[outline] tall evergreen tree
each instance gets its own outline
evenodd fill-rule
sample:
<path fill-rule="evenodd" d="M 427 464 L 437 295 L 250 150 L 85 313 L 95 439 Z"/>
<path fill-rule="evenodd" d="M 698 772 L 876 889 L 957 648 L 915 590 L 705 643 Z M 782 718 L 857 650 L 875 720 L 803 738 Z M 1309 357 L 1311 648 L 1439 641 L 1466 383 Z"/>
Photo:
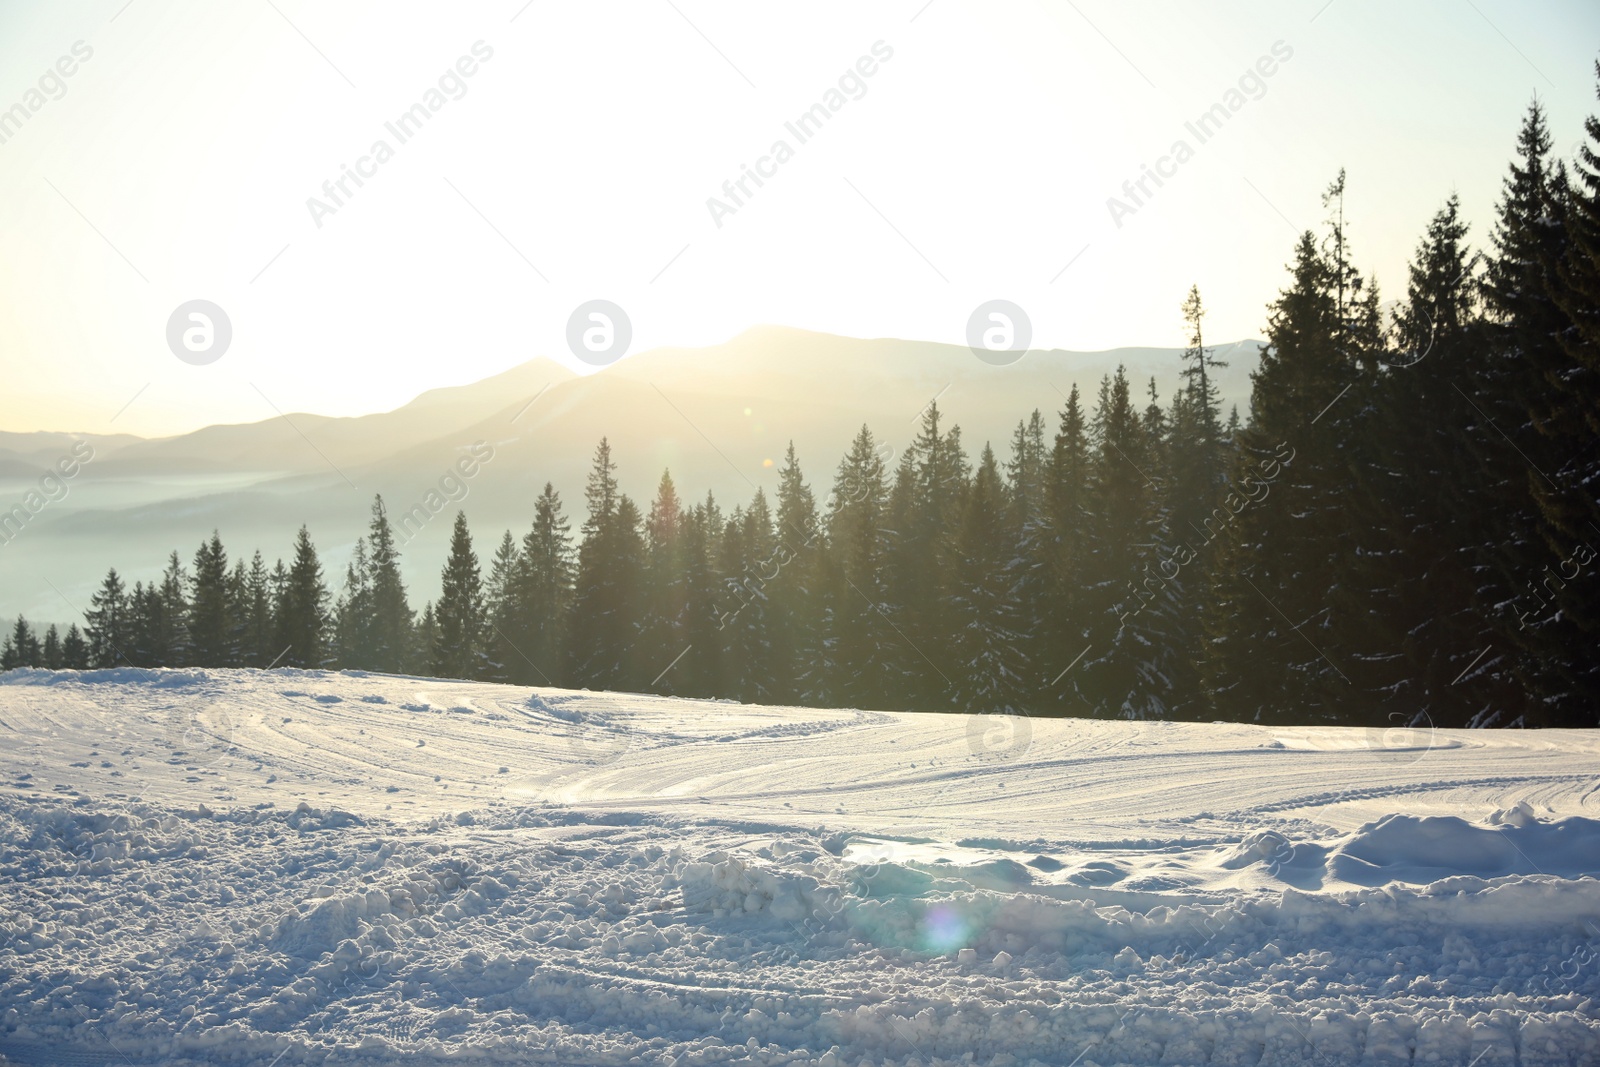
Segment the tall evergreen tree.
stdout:
<path fill-rule="evenodd" d="M 206 667 L 227 667 L 236 665 L 237 651 L 235 646 L 234 605 L 230 592 L 227 556 L 217 531 L 213 531 L 210 540 L 202 542 L 194 556 L 189 615 L 190 642 L 194 665 Z"/>
<path fill-rule="evenodd" d="M 338 663 L 345 668 L 375 669 L 376 658 L 374 628 L 375 613 L 372 588 L 373 568 L 367 555 L 365 538 L 358 538 L 353 547 L 351 559 L 347 566 L 344 585 L 335 605 L 335 649 Z"/>
<path fill-rule="evenodd" d="M 887 494 L 885 462 L 868 427 L 863 426 L 837 470 L 827 517 L 827 543 L 821 587 L 818 649 L 807 687 L 808 700 L 837 705 L 868 707 L 898 704 L 898 693 L 891 690 L 894 676 L 885 677 L 900 655 L 902 639 L 884 609 Z"/>
<path fill-rule="evenodd" d="M 277 661 L 284 667 L 319 668 L 325 666 L 330 659 L 329 639 L 332 623 L 329 612 L 330 595 L 323 579 L 320 562 L 306 527 L 302 526 L 297 534 L 293 561 L 288 570 L 276 611 L 276 636 L 274 642 L 281 649 L 288 648 Z"/>
<path fill-rule="evenodd" d="M 407 592 L 399 570 L 400 555 L 381 495 L 375 496 L 367 541 L 368 582 L 371 600 L 371 613 L 367 636 L 368 645 L 362 652 L 363 666 L 376 671 L 402 673 L 408 669 L 418 645 L 415 633 L 414 614 L 408 602 Z"/>
<path fill-rule="evenodd" d="M 12 669 L 20 667 L 42 667 L 42 649 L 34 631 L 26 618 L 19 614 L 16 619 L 11 632 L 6 642 L 4 654 L 0 654 L 0 669 Z"/>
<path fill-rule="evenodd" d="M 243 665 L 255 668 L 265 668 L 272 662 L 278 650 L 273 648 L 274 630 L 270 574 L 258 549 L 253 553 L 249 570 L 246 576 L 241 603 L 241 618 L 243 622 L 241 649 Z"/>
<path fill-rule="evenodd" d="M 79 627 L 75 624 L 70 624 L 62 643 L 63 668 L 73 670 L 87 670 L 90 666 L 90 651 L 88 643 Z"/>
<path fill-rule="evenodd" d="M 1352 654 L 1359 647 L 1366 614 L 1357 591 L 1339 583 L 1344 562 L 1369 549 L 1378 535 L 1348 520 L 1348 509 L 1360 500 L 1354 490 L 1365 456 L 1381 343 L 1376 290 L 1349 263 L 1350 247 L 1343 220 L 1344 175 L 1342 170 L 1323 200 L 1330 209 L 1329 234 L 1321 244 L 1307 231 L 1297 244 L 1290 285 L 1272 306 L 1260 367 L 1253 375 L 1252 422 L 1246 433 L 1235 488 L 1218 520 L 1226 533 L 1211 598 L 1205 673 L 1210 697 L 1229 717 L 1265 721 L 1331 721 L 1351 711 L 1355 694 L 1373 683 L 1358 670 Z M 1251 504 L 1263 474 L 1270 478 L 1270 503 Z"/>
<path fill-rule="evenodd" d="M 127 643 L 128 631 L 126 587 L 114 568 L 110 568 L 97 593 L 92 595 L 89 610 L 85 613 L 87 642 L 89 647 L 89 659 L 92 666 L 101 668 L 112 667 L 125 663 L 132 665 L 122 651 L 122 646 Z"/>
<path fill-rule="evenodd" d="M 483 677 L 487 672 L 484 638 L 486 623 L 482 583 L 479 565 L 464 512 L 458 511 L 453 528 L 449 555 L 442 573 L 442 591 L 434 612 L 437 628 L 432 657 L 432 672 L 441 677 L 470 679 Z"/>
<path fill-rule="evenodd" d="M 637 689 L 649 681 L 636 653 L 641 628 L 646 546 L 641 530 L 642 522 L 636 505 L 618 490 L 608 439 L 601 439 L 585 492 L 589 513 L 583 527 L 583 540 L 579 549 L 572 624 L 569 636 L 569 660 L 575 684 L 590 687 Z"/>
<path fill-rule="evenodd" d="M 1600 689 L 1600 671 L 1587 651 L 1600 625 L 1593 594 L 1572 561 L 1592 554 L 1600 539 L 1592 473 L 1598 469 L 1595 404 L 1600 397 L 1594 342 L 1595 305 L 1586 296 L 1582 264 L 1593 264 L 1595 175 L 1584 166 L 1594 155 L 1592 142 L 1579 153 L 1577 190 L 1572 188 L 1563 162 L 1554 158 L 1543 110 L 1536 99 L 1528 108 L 1498 208 L 1484 284 L 1495 362 L 1472 391 L 1486 422 L 1473 442 L 1488 465 L 1517 451 L 1514 474 L 1497 480 L 1503 513 L 1517 515 L 1516 535 L 1500 545 L 1499 568 L 1512 597 L 1502 638 L 1520 653 L 1514 661 L 1522 687 L 1538 697 L 1524 709 L 1529 725 L 1574 725 L 1593 721 L 1593 698 Z"/>
<path fill-rule="evenodd" d="M 757 572 L 754 581 L 747 579 L 735 589 L 737 603 L 727 609 L 741 614 L 758 593 L 770 604 L 772 699 L 780 703 L 799 703 L 819 682 L 811 668 L 818 660 L 819 620 L 818 578 L 824 543 L 815 498 L 803 475 L 792 440 L 788 445 L 779 476 L 773 550 L 756 561 Z"/>
<path fill-rule="evenodd" d="M 520 628 L 516 635 L 511 662 L 513 679 L 523 684 L 560 685 L 566 676 L 565 665 L 568 626 L 573 605 L 574 563 L 569 524 L 563 513 L 560 497 L 548 481 L 536 502 L 532 529 L 524 536 L 515 596 L 520 608 Z"/>
<path fill-rule="evenodd" d="M 1090 639 L 1090 611 L 1086 593 L 1091 549 L 1089 527 L 1092 505 L 1090 489 L 1092 454 L 1088 423 L 1075 382 L 1067 395 L 1053 444 L 1046 482 L 1048 528 L 1042 545 L 1045 597 L 1041 613 L 1043 642 L 1034 659 L 1042 670 L 1035 678 L 1042 686 L 1048 681 L 1042 699 L 1047 707 L 1080 714 L 1094 707 L 1084 687 L 1084 674 L 1074 669 L 1094 647 Z"/>
<path fill-rule="evenodd" d="M 508 529 L 497 548 L 484 589 L 486 631 L 483 637 L 485 652 L 485 679 L 502 683 L 511 682 L 519 654 L 515 648 L 512 637 L 524 628 L 520 605 L 517 599 L 518 575 L 524 567 L 516 540 Z"/>
<path fill-rule="evenodd" d="M 64 665 L 64 657 L 59 630 L 55 624 L 51 624 L 47 629 L 41 645 L 41 665 L 52 670 L 60 670 Z"/>
<path fill-rule="evenodd" d="M 646 564 L 644 578 L 646 593 L 638 653 L 640 662 L 652 677 L 668 666 L 684 648 L 687 604 L 687 551 L 683 535 L 689 523 L 669 471 L 664 470 L 645 522 Z M 674 679 L 663 679 L 665 692 L 683 692 L 675 683 L 685 675 L 680 670 Z"/>
<path fill-rule="evenodd" d="M 167 567 L 162 576 L 159 592 L 163 629 L 156 637 L 156 643 L 160 646 L 163 666 L 184 666 L 193 660 L 194 652 L 190 634 L 190 607 L 187 596 L 190 579 L 182 564 L 178 553 L 175 549 L 169 556 Z"/>
<path fill-rule="evenodd" d="M 969 492 L 965 495 L 953 556 L 950 603 L 953 632 L 951 665 L 957 690 L 950 702 L 958 711 L 1013 714 L 1026 708 L 1028 693 L 1025 686 L 1026 663 L 1019 632 L 1017 602 L 1008 582 L 1009 563 L 1018 546 L 1006 520 L 1005 489 L 992 448 L 985 445 Z"/>
<path fill-rule="evenodd" d="M 1367 607 L 1358 661 L 1368 665 L 1363 703 L 1385 712 L 1385 721 L 1463 725 L 1505 703 L 1507 673 L 1498 670 L 1511 648 L 1494 640 L 1496 604 L 1505 598 L 1493 561 L 1499 545 L 1515 534 L 1488 487 L 1516 473 L 1503 454 L 1485 467 L 1464 433 L 1479 417 L 1463 387 L 1487 371 L 1486 336 L 1457 198 L 1453 194 L 1433 217 L 1409 267 L 1407 292 L 1388 325 L 1386 365 L 1376 391 L 1370 431 L 1385 447 L 1368 451 L 1357 480 L 1362 498 L 1349 514 L 1374 532 L 1370 550 L 1343 561 L 1344 580 Z M 1499 684 L 1456 685 L 1459 675 L 1476 661 L 1479 671 L 1500 673 Z M 1498 654 L 1480 656 L 1495 643 L 1502 646 Z"/>

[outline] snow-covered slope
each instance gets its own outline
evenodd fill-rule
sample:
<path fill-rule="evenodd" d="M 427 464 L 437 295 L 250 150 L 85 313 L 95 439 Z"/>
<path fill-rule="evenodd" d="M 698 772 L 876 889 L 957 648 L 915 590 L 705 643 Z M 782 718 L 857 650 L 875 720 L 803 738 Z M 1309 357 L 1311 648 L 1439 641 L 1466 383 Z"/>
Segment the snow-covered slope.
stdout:
<path fill-rule="evenodd" d="M 1600 735 L 1575 732 L 1408 732 L 978 718 L 776 708 L 355 674 L 131 670 L 0 675 L 0 1055 L 21 1063 L 643 1063 L 1558 1064 L 1600 1064 Z"/>

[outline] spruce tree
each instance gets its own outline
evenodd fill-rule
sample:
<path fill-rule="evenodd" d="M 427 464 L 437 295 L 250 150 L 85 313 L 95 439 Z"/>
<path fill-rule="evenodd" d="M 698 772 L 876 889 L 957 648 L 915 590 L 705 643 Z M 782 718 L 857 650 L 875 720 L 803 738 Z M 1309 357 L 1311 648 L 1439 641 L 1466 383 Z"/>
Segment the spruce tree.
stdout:
<path fill-rule="evenodd" d="M 1078 668 L 1087 697 L 1098 713 L 1131 718 L 1165 718 L 1171 707 L 1170 681 L 1174 672 L 1164 660 L 1179 653 L 1171 646 L 1168 622 L 1173 610 L 1174 590 L 1151 576 L 1159 524 L 1158 489 L 1152 476 L 1158 450 L 1134 404 L 1124 368 L 1119 366 L 1115 374 L 1103 381 L 1090 430 L 1095 446 L 1088 489 L 1091 511 L 1084 563 L 1083 614 L 1088 630 L 1085 656 Z"/>
<path fill-rule="evenodd" d="M 639 648 L 640 661 L 653 677 L 672 662 L 685 647 L 687 558 L 684 534 L 688 521 L 669 471 L 664 470 L 645 522 L 646 563 L 645 576 L 646 599 Z M 658 691 L 671 693 L 684 691 L 671 679 L 664 677 Z M 685 674 L 677 670 L 676 677 L 680 681 Z"/>
<path fill-rule="evenodd" d="M 959 711 L 990 714 L 1013 714 L 1022 711 L 1029 695 L 1024 681 L 1027 669 L 1018 629 L 1019 619 L 1016 599 L 1008 581 L 1011 560 L 1018 547 L 1007 526 L 1005 490 L 993 451 L 986 443 L 963 506 L 959 526 L 955 534 L 949 610 L 953 631 L 951 666 L 956 689 L 949 704 Z"/>
<path fill-rule="evenodd" d="M 1340 584 L 1348 560 L 1372 549 L 1382 534 L 1350 519 L 1350 509 L 1359 503 L 1358 471 L 1370 462 L 1370 424 L 1382 340 L 1375 291 L 1350 264 L 1350 245 L 1343 221 L 1344 175 L 1342 171 L 1323 199 L 1330 209 L 1329 234 L 1321 244 L 1307 231 L 1297 243 L 1290 284 L 1271 308 L 1267 344 L 1252 378 L 1251 424 L 1244 433 L 1239 467 L 1214 521 L 1221 534 L 1215 580 L 1208 605 L 1205 675 L 1209 698 L 1228 717 L 1251 721 L 1334 721 L 1351 712 L 1357 694 L 1374 684 L 1355 662 L 1369 620 L 1359 590 Z"/>
<path fill-rule="evenodd" d="M 511 663 L 513 679 L 523 684 L 561 685 L 566 676 L 565 661 L 568 627 L 573 604 L 574 563 L 569 524 L 564 515 L 559 495 L 547 481 L 536 503 L 533 526 L 523 539 L 515 599 L 519 607 L 520 628 L 516 636 Z"/>
<path fill-rule="evenodd" d="M 574 684 L 587 687 L 637 689 L 650 681 L 636 654 L 643 618 L 644 569 L 646 549 L 639 510 L 628 497 L 619 494 L 608 439 L 601 439 L 586 488 L 588 513 L 579 550 L 568 658 Z"/>
<path fill-rule="evenodd" d="M 779 542 L 774 532 L 772 514 L 763 489 L 758 489 L 748 508 L 734 513 L 726 525 L 721 545 L 719 573 L 721 578 L 717 602 L 717 621 L 730 691 L 741 701 L 775 703 L 778 683 L 773 634 L 773 607 L 771 582 L 767 577 L 781 564 L 777 556 Z"/>
<path fill-rule="evenodd" d="M 1050 451 L 1046 448 L 1044 415 L 1035 408 L 1026 423 L 1019 422 L 1012 436 L 1011 453 L 1005 468 L 1006 482 L 1004 536 L 1010 552 L 1005 564 L 1004 585 L 1014 600 L 1014 619 L 1019 663 L 1029 665 L 1024 669 L 1031 672 L 1048 654 L 1046 606 L 1050 592 L 1048 562 L 1051 533 L 1049 490 Z M 1017 698 L 1030 708 L 1040 705 L 1037 681 L 1028 673 L 1026 695 Z"/>
<path fill-rule="evenodd" d="M 367 556 L 365 538 L 358 538 L 353 547 L 351 559 L 347 566 L 344 585 L 335 605 L 335 646 L 337 659 L 342 668 L 375 669 L 376 658 L 374 633 L 375 619 L 372 588 L 372 565 Z"/>
<path fill-rule="evenodd" d="M 161 647 L 161 661 L 163 665 L 176 667 L 188 665 L 193 659 L 193 644 L 190 638 L 190 608 L 186 591 L 191 583 L 178 554 L 175 549 L 170 555 L 159 588 L 161 623 L 162 629 L 156 636 L 156 643 Z"/>
<path fill-rule="evenodd" d="M 382 498 L 380 494 L 374 498 L 371 522 L 367 539 L 368 582 L 371 598 L 371 613 L 366 646 L 361 652 L 364 668 L 381 672 L 402 673 L 409 670 L 418 644 L 415 633 L 414 616 L 399 569 L 400 556 Z"/>
<path fill-rule="evenodd" d="M 1600 485 L 1600 117 L 1591 114 L 1584 121 L 1586 140 L 1580 144 L 1566 205 L 1564 253 L 1549 274 L 1551 297 L 1569 325 L 1555 335 L 1568 362 L 1548 378 L 1554 394 L 1551 416 L 1541 425 L 1560 464 L 1547 481 L 1532 482 L 1540 512 L 1545 542 L 1563 557 L 1557 568 L 1565 574 L 1578 554 L 1593 556 L 1600 548 L 1600 505 L 1594 487 Z M 1560 720 L 1592 727 L 1599 717 L 1593 710 L 1600 702 L 1600 663 L 1578 649 L 1593 648 L 1600 636 L 1600 598 L 1577 584 L 1578 574 L 1567 574 L 1561 605 L 1565 625 L 1553 684 L 1541 685 L 1540 692 L 1561 700 Z M 1583 565 L 1582 576 L 1593 582 L 1592 563 Z M 1600 98 L 1600 62 L 1596 62 L 1597 94 Z"/>
<path fill-rule="evenodd" d="M 464 512 L 458 511 L 453 528 L 449 555 L 441 575 L 441 594 L 434 611 L 437 633 L 433 646 L 432 669 L 436 676 L 463 679 L 481 678 L 487 673 L 484 634 L 487 628 L 479 564 Z"/>
<path fill-rule="evenodd" d="M 517 542 L 508 529 L 497 548 L 484 589 L 486 632 L 484 636 L 485 658 L 485 679 L 505 683 L 511 681 L 519 656 L 514 644 L 515 636 L 525 628 L 521 605 L 517 599 L 518 574 L 524 568 Z"/>
<path fill-rule="evenodd" d="M 1515 534 L 1491 489 L 1486 492 L 1485 469 L 1464 431 L 1479 418 L 1463 388 L 1487 370 L 1486 337 L 1458 198 L 1451 195 L 1429 224 L 1409 267 L 1407 292 L 1387 325 L 1385 364 L 1376 392 L 1370 432 L 1385 445 L 1370 452 L 1358 478 L 1361 497 L 1350 516 L 1377 533 L 1369 550 L 1344 562 L 1345 584 L 1357 592 L 1369 608 L 1358 660 L 1370 664 L 1363 703 L 1384 712 L 1384 722 L 1464 726 L 1492 707 L 1504 707 L 1510 672 L 1501 669 L 1512 647 L 1495 640 L 1496 604 L 1504 599 L 1503 586 L 1494 577 L 1496 547 Z M 1488 485 L 1513 472 L 1502 455 Z M 1456 684 L 1469 665 L 1482 675 L 1473 685 Z"/>
<path fill-rule="evenodd" d="M 1507 496 L 1520 505 L 1523 489 L 1532 511 L 1525 538 L 1504 544 L 1503 569 L 1514 598 L 1503 637 L 1524 655 L 1517 665 L 1525 686 L 1536 698 L 1527 706 L 1531 725 L 1591 726 L 1600 685 L 1600 669 L 1590 652 L 1600 628 L 1591 573 L 1600 535 L 1600 509 L 1594 488 L 1600 469 L 1600 277 L 1600 174 L 1600 121 L 1590 115 L 1571 182 L 1562 161 L 1552 158 L 1542 110 L 1535 100 L 1525 119 L 1493 234 L 1494 251 L 1486 275 L 1486 297 L 1497 327 L 1493 332 L 1501 373 L 1489 384 L 1503 411 L 1488 410 L 1521 451 L 1519 476 L 1507 486 Z"/>
<path fill-rule="evenodd" d="M 127 604 L 127 590 L 115 568 L 110 568 L 97 593 L 92 595 L 89 610 L 85 613 L 86 631 L 90 664 L 95 667 L 104 668 L 116 666 L 120 663 L 132 665 L 122 651 L 128 635 L 126 614 Z"/>
<path fill-rule="evenodd" d="M 724 635 L 717 625 L 717 609 L 720 584 L 716 566 L 723 526 L 720 510 L 709 493 L 707 499 L 692 510 L 683 528 L 683 599 L 679 633 L 684 642 L 680 650 L 683 657 L 675 663 L 671 659 L 645 665 L 652 671 L 658 691 L 705 697 L 725 696 L 727 683 L 724 673 Z"/>
<path fill-rule="evenodd" d="M 273 648 L 274 630 L 270 574 L 258 549 L 253 554 L 249 571 L 244 584 L 244 592 L 241 602 L 241 616 L 244 621 L 242 644 L 242 658 L 245 666 L 264 669 L 277 654 L 278 649 Z"/>
<path fill-rule="evenodd" d="M 1081 714 L 1094 708 L 1085 685 L 1085 675 L 1078 669 L 1094 645 L 1090 640 L 1090 608 L 1086 592 L 1091 550 L 1090 528 L 1092 451 L 1087 422 L 1078 387 L 1074 382 L 1065 400 L 1053 444 L 1046 479 L 1047 530 L 1041 546 L 1045 598 L 1041 611 L 1042 646 L 1035 652 L 1036 672 L 1033 679 L 1041 685 L 1041 706 L 1068 713 Z"/>
<path fill-rule="evenodd" d="M 189 612 L 190 641 L 193 665 L 205 667 L 228 667 L 236 664 L 234 605 L 230 594 L 227 556 L 217 531 L 213 531 L 211 539 L 202 542 L 194 557 Z"/>
<path fill-rule="evenodd" d="M 4 654 L 0 654 L 0 669 L 8 670 L 23 667 L 42 667 L 42 651 L 38 640 L 29 622 L 19 614 L 6 641 Z"/>
<path fill-rule="evenodd" d="M 90 652 L 88 643 L 77 625 L 71 624 L 62 643 L 63 668 L 73 670 L 87 670 L 90 665 Z"/>
<path fill-rule="evenodd" d="M 827 550 L 824 558 L 819 617 L 820 638 L 809 699 L 838 706 L 872 707 L 898 704 L 898 694 L 889 688 L 894 676 L 885 677 L 898 659 L 903 642 L 884 610 L 887 491 L 884 460 L 868 427 L 863 425 L 837 470 L 827 517 Z"/>
<path fill-rule="evenodd" d="M 323 579 L 320 562 L 306 527 L 302 526 L 297 534 L 293 561 L 288 571 L 276 615 L 277 627 L 275 642 L 281 649 L 288 648 L 277 661 L 281 667 L 321 668 L 330 660 L 328 640 L 332 624 L 328 609 L 329 593 Z"/>
<path fill-rule="evenodd" d="M 878 668 L 878 684 L 895 696 L 902 708 L 948 707 L 955 698 L 954 680 L 935 666 L 948 660 L 954 624 L 948 613 L 948 577 L 966 489 L 967 465 L 957 426 L 941 431 L 941 414 L 936 402 L 923 412 L 919 432 L 902 456 L 884 520 L 883 596 L 888 605 L 884 613 L 900 640 L 881 643 L 883 661 Z"/>
<path fill-rule="evenodd" d="M 738 585 L 734 590 L 737 603 L 731 606 L 736 622 L 758 594 L 770 605 L 771 698 L 778 703 L 799 703 L 820 683 L 811 666 L 818 662 L 818 575 L 823 546 L 815 496 L 805 481 L 792 440 L 788 445 L 780 473 L 772 552 L 756 558 L 756 574 Z"/>
<path fill-rule="evenodd" d="M 55 624 L 51 624 L 46 631 L 41 648 L 41 665 L 52 670 L 60 670 L 64 665 L 64 657 L 59 630 Z"/>
<path fill-rule="evenodd" d="M 160 636 L 166 628 L 163 617 L 162 604 L 155 588 L 147 588 L 142 581 L 137 581 L 128 597 L 127 614 L 127 638 L 124 649 L 134 665 L 147 668 L 164 665 L 165 649 Z"/>

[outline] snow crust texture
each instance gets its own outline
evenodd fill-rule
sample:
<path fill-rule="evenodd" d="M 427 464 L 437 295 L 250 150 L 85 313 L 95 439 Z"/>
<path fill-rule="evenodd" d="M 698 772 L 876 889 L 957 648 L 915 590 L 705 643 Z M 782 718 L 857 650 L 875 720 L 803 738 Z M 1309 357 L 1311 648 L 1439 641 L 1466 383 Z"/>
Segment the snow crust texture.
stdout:
<path fill-rule="evenodd" d="M 768 1064 L 1487 1065 L 1600 1065 L 1600 741 L 1588 733 L 1439 733 L 1391 744 L 1358 731 L 1071 721 L 1014 721 L 774 708 L 342 673 L 129 671 L 0 674 L 0 1060 L 26 1064 Z"/>

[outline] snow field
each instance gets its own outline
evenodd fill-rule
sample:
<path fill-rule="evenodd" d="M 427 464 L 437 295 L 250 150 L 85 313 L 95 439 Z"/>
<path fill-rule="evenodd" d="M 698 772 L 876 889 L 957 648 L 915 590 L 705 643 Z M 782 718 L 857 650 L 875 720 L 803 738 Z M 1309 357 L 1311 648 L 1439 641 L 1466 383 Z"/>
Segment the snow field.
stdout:
<path fill-rule="evenodd" d="M 1600 1064 L 1600 821 L 1594 817 L 1593 739 L 1490 735 L 1442 738 L 1402 772 L 1339 733 L 1033 721 L 1028 749 L 1000 762 L 968 747 L 967 721 L 565 693 L 374 676 L 191 671 L 0 675 L 0 1056 L 22 1063 L 418 1063 L 1241 1064 Z"/>

